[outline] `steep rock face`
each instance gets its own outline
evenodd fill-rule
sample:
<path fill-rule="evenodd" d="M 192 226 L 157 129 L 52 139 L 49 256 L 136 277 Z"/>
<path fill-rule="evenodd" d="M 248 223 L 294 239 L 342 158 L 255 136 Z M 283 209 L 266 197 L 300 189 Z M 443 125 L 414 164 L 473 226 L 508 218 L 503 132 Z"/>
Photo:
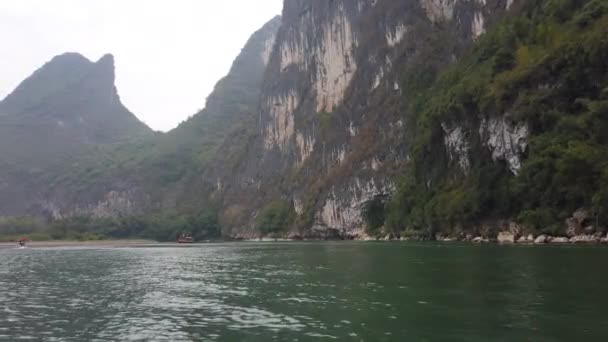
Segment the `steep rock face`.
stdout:
<path fill-rule="evenodd" d="M 516 176 L 521 169 L 523 157 L 527 150 L 529 134 L 529 129 L 526 123 L 511 123 L 507 114 L 501 116 L 481 117 L 477 125 L 471 128 L 465 125 L 457 126 L 447 123 L 442 123 L 442 128 L 444 132 L 444 144 L 450 160 L 452 162 L 459 166 L 465 173 L 469 170 L 471 160 L 476 157 L 471 154 L 470 146 L 473 139 L 478 139 L 485 148 L 490 152 L 493 161 L 505 161 L 510 171 Z"/>
<path fill-rule="evenodd" d="M 504 14 L 511 2 L 501 0 L 470 1 L 466 0 L 394 0 L 322 1 L 285 0 L 283 22 L 277 34 L 274 48 L 270 56 L 260 103 L 258 123 L 259 136 L 249 149 L 248 155 L 225 197 L 226 211 L 238 210 L 246 213 L 226 223 L 233 226 L 232 234 L 246 236 L 252 234 L 251 230 L 238 227 L 251 227 L 254 218 L 263 203 L 277 199 L 292 202 L 298 215 L 298 228 L 303 235 L 310 234 L 310 228 L 338 230 L 346 236 L 362 228 L 362 209 L 366 202 L 378 196 L 389 195 L 394 188 L 396 172 L 407 159 L 408 128 L 407 123 L 408 109 L 403 94 L 427 72 L 431 73 L 452 62 Z M 510 160 L 517 169 L 517 155 L 525 146 L 518 142 L 507 146 L 501 143 L 508 138 L 518 140 L 525 130 L 489 124 L 483 133 L 489 135 L 487 144 L 499 158 Z M 466 139 L 458 134 L 458 128 L 446 128 L 447 149 L 466 150 Z M 457 157 L 465 168 L 466 158 Z M 502 140 L 493 137 L 501 133 Z"/>
<path fill-rule="evenodd" d="M 488 147 L 492 153 L 492 157 L 494 161 L 499 160 L 505 160 L 510 170 L 513 174 L 517 175 L 521 167 L 523 155 L 526 151 L 528 143 L 529 129 L 527 125 L 522 123 L 516 124 L 510 123 L 506 117 L 494 117 L 487 119 L 482 119 L 479 130 L 480 135 L 484 141 L 484 145 Z"/>
<path fill-rule="evenodd" d="M 442 124 L 442 128 L 444 132 L 444 142 L 447 153 L 451 162 L 455 162 L 465 173 L 470 169 L 470 154 L 469 156 L 470 146 L 469 139 L 465 129 L 460 126 L 456 126 L 452 127 L 447 124 Z"/>

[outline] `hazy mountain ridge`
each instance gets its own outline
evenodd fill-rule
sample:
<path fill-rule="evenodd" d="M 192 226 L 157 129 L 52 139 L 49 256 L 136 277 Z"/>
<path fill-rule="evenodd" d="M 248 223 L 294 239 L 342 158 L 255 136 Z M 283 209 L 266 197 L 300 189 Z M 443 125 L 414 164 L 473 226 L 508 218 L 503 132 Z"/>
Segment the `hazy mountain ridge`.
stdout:
<path fill-rule="evenodd" d="M 85 143 L 100 143 L 115 142 L 133 135 L 151 133 L 150 129 L 140 121 L 122 105 L 115 86 L 114 59 L 112 55 L 105 55 L 95 63 L 76 53 L 66 53 L 52 59 L 24 81 L 0 103 L 0 112 L 6 117 L 11 117 L 15 124 L 27 125 L 56 124 L 56 130 L 67 130 L 71 135 Z"/>
<path fill-rule="evenodd" d="M 4 190 L 1 196 L 0 213 L 13 214 L 36 213 L 31 206 L 40 201 L 51 185 L 50 181 L 70 173 L 74 164 L 103 145 L 151 136 L 153 132 L 122 105 L 115 86 L 114 61 L 110 54 L 93 63 L 77 53 L 68 53 L 54 58 L 26 79 L 0 103 L 0 163 L 3 171 L 1 175 Z"/>
<path fill-rule="evenodd" d="M 21 213 L 36 213 L 57 219 L 79 216 L 89 216 L 100 218 L 141 214 L 148 212 L 198 212 L 203 205 L 212 203 L 210 194 L 216 189 L 217 178 L 213 173 L 222 172 L 230 156 L 219 152 L 219 146 L 239 147 L 234 141 L 239 137 L 245 139 L 255 130 L 253 124 L 261 84 L 267 60 L 267 50 L 271 48 L 280 20 L 277 16 L 251 37 L 233 64 L 227 76 L 218 82 L 213 92 L 208 98 L 205 108 L 168 133 L 147 134 L 103 145 L 92 145 L 87 154 L 70 160 L 68 164 L 60 165 L 54 164 L 52 173 L 46 168 L 45 183 L 33 187 L 37 192 L 29 209 Z M 35 88 L 37 82 L 46 77 L 35 77 L 20 88 Z M 70 54 L 69 59 L 75 58 L 86 66 L 87 61 Z M 50 173 L 62 175 L 57 179 L 47 179 Z M 71 70 L 76 80 L 80 79 L 81 72 Z M 109 80 L 103 80 L 97 84 L 100 89 Z M 111 89 L 116 90 L 112 82 Z"/>

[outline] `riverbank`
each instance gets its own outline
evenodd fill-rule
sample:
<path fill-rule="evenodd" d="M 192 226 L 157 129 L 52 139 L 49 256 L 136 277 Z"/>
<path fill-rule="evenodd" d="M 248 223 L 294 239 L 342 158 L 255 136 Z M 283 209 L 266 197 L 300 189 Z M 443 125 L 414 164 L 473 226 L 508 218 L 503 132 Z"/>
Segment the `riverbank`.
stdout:
<path fill-rule="evenodd" d="M 302 238 L 298 237 L 276 238 L 262 237 L 264 238 L 240 239 L 234 241 L 257 242 L 285 242 L 308 241 L 356 241 L 371 242 L 384 241 L 423 242 L 427 241 L 440 242 L 453 242 L 477 244 L 481 244 L 485 243 L 492 244 L 517 244 L 534 245 L 557 244 L 604 244 L 608 245 L 608 236 L 601 233 L 574 236 L 570 237 L 560 236 L 553 236 L 544 234 L 536 235 L 530 234 L 521 236 L 510 232 L 501 232 L 495 237 L 478 236 L 469 234 L 465 235 L 453 236 L 438 234 L 432 239 L 420 237 L 401 237 L 390 234 L 383 237 L 364 235 L 358 235 L 353 237 L 324 239 L 322 238 Z"/>
<path fill-rule="evenodd" d="M 161 245 L 161 243 L 150 240 L 137 239 L 135 240 L 105 240 L 85 241 L 63 240 L 39 241 L 31 241 L 27 243 L 27 247 L 38 248 L 79 247 L 129 247 L 152 246 Z M 15 242 L 0 242 L 0 248 L 14 248 L 18 244 Z"/>
<path fill-rule="evenodd" d="M 495 238 L 469 235 L 462 237 L 453 237 L 437 235 L 433 240 L 419 238 L 387 236 L 383 237 L 360 236 L 350 239 L 286 238 L 263 238 L 220 240 L 212 242 L 239 242 L 245 243 L 254 242 L 279 243 L 284 242 L 308 242 L 341 241 L 380 242 L 435 242 L 481 244 L 491 244 L 548 245 L 582 244 L 595 245 L 608 245 L 608 236 L 588 235 L 576 236 L 571 238 L 565 237 L 555 237 L 543 234 L 538 236 L 530 235 L 517 238 L 510 233 L 502 232 Z M 95 240 L 87 241 L 67 240 L 33 241 L 27 243 L 27 248 L 67 248 L 90 247 L 111 248 L 134 247 L 193 247 L 208 243 L 212 241 L 203 241 L 190 244 L 180 244 L 176 242 L 159 242 L 151 240 L 137 239 L 125 239 L 123 240 Z M 17 242 L 0 242 L 0 249 L 17 247 Z"/>
<path fill-rule="evenodd" d="M 543 234 L 537 236 L 530 234 L 526 236 L 518 236 L 508 232 L 500 232 L 496 238 L 490 238 L 479 236 L 473 237 L 468 235 L 466 238 L 462 239 L 446 237 L 437 237 L 435 241 L 443 241 L 447 242 L 454 241 L 458 241 L 476 243 L 487 243 L 510 244 L 530 244 L 534 245 L 555 244 L 608 244 L 608 236 L 604 236 L 603 234 L 585 235 L 579 235 L 571 237 L 561 236 L 554 236 Z"/>

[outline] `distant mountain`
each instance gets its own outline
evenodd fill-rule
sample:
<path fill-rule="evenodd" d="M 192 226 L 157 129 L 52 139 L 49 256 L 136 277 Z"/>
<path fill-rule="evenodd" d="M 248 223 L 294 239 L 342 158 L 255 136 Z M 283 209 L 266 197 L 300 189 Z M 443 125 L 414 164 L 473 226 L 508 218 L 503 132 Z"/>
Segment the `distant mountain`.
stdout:
<path fill-rule="evenodd" d="M 92 149 L 96 149 L 101 145 L 125 141 L 152 135 L 152 130 L 134 116 L 121 102 L 115 86 L 114 60 L 112 55 L 106 55 L 95 63 L 76 53 L 67 53 L 54 58 L 43 66 L 24 81 L 0 103 L 0 211 L 11 212 L 10 208 L 22 210 L 26 201 L 16 200 L 28 197 L 36 197 L 46 184 L 34 185 L 44 180 L 56 178 L 70 171 L 69 167 Z"/>
<path fill-rule="evenodd" d="M 242 157 L 250 137 L 256 133 L 257 107 L 267 63 L 281 19 L 277 16 L 252 35 L 234 62 L 227 76 L 220 80 L 208 98 L 205 108 L 166 134 L 153 134 L 122 105 L 114 87 L 113 60 L 109 54 L 94 64 L 77 54 L 65 54 L 54 59 L 21 84 L 0 106 L 0 122 L 12 122 L 10 132 L 0 139 L 8 143 L 8 137 L 27 147 L 0 147 L 0 152 L 11 157 L 0 157 L 0 167 L 4 161 L 5 169 L 14 175 L 4 188 L 6 196 L 0 195 L 0 215 L 41 215 L 57 219 L 78 215 L 104 217 L 157 211 L 190 212 L 210 204 L 217 189 L 218 174 L 228 173 Z M 21 198 L 14 204 L 9 204 L 12 198 Z M 0 191 L 4 178 L 0 173 Z"/>
<path fill-rule="evenodd" d="M 237 151 L 246 148 L 248 135 L 256 133 L 257 108 L 267 63 L 274 44 L 276 33 L 281 24 L 281 19 L 277 15 L 252 35 L 234 61 L 228 74 L 216 84 L 213 91 L 208 97 L 204 108 L 174 129 L 157 139 L 148 159 L 145 172 L 152 170 L 156 174 L 151 177 L 161 177 L 160 182 L 188 184 L 194 178 L 201 178 L 200 173 L 205 173 L 206 183 L 215 187 L 217 182 L 216 175 L 210 175 L 211 171 L 225 173 L 216 169 L 228 168 L 229 160 Z M 154 166 L 163 165 L 159 168 Z"/>
<path fill-rule="evenodd" d="M 114 59 L 112 55 L 105 55 L 95 64 L 79 54 L 67 53 L 54 58 L 24 81 L 0 103 L 0 118 L 5 125 L 33 128 L 44 130 L 44 134 L 55 134 L 68 136 L 71 141 L 83 143 L 106 143 L 119 141 L 137 135 L 150 134 L 151 130 L 134 116 L 121 102 L 115 86 Z"/>

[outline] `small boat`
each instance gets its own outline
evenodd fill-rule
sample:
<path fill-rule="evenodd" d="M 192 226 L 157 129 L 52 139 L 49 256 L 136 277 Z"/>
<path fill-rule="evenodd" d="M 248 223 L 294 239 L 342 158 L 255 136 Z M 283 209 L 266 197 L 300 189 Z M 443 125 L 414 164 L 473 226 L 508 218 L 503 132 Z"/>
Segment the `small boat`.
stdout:
<path fill-rule="evenodd" d="M 18 244 L 17 248 L 22 249 L 22 248 L 26 248 L 26 243 L 28 240 L 27 238 L 23 237 L 22 238 L 18 240 Z"/>
<path fill-rule="evenodd" d="M 192 236 L 188 234 L 181 234 L 179 238 L 178 239 L 178 243 L 182 244 L 193 243 L 194 243 L 194 240 Z"/>

